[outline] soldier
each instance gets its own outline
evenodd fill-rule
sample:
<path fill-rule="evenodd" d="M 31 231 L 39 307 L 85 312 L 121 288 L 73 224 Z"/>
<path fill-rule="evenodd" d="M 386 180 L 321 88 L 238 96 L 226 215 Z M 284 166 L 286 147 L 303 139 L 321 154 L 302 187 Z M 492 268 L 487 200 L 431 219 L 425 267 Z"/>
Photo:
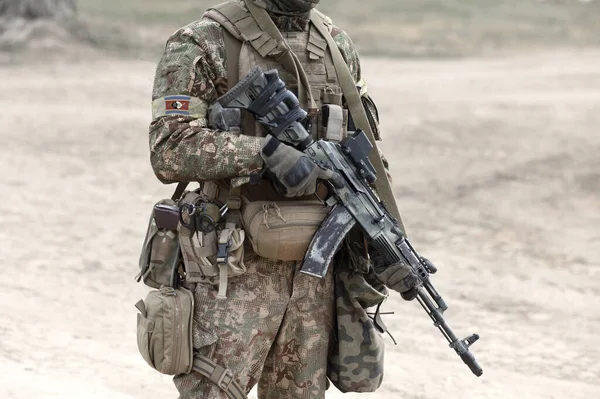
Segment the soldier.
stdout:
<path fill-rule="evenodd" d="M 316 16 L 327 29 L 343 56 L 358 88 L 373 131 L 379 135 L 377 110 L 367 93 L 362 77 L 358 55 L 348 35 L 333 24 L 330 19 L 314 9 L 319 0 L 246 0 L 225 3 L 208 10 L 202 18 L 180 29 L 170 37 L 157 68 L 153 92 L 153 121 L 150 127 L 151 162 L 156 175 L 163 183 L 201 182 L 202 194 L 221 204 L 227 203 L 232 212 L 242 208 L 242 221 L 247 222 L 243 207 L 258 203 L 263 207 L 257 210 L 266 225 L 280 218 L 293 228 L 292 234 L 306 230 L 304 225 L 293 226 L 284 210 L 314 202 L 319 179 L 330 179 L 331 173 L 315 164 L 299 151 L 271 140 L 267 130 L 248 113 L 223 109 L 215 102 L 256 64 L 266 70 L 275 68 L 309 113 L 308 122 L 314 135 L 327 140 L 340 140 L 353 127 L 326 40 L 310 19 Z M 213 279 L 191 285 L 195 298 L 193 342 L 196 351 L 221 366 L 211 379 L 194 372 L 173 378 L 182 399 L 234 397 L 221 382 L 231 378 L 247 392 L 258 383 L 259 398 L 323 398 L 327 385 L 328 356 L 332 353 L 332 335 L 335 324 L 334 276 L 332 270 L 322 279 L 298 273 L 303 253 L 292 258 L 290 247 L 299 242 L 259 242 L 261 238 L 249 237 L 244 244 L 244 274 L 232 277 L 218 288 Z M 411 297 L 410 268 L 388 268 L 387 285 Z M 268 245 L 279 245 L 270 256 L 264 256 Z M 247 235 L 251 231 L 249 223 L 243 223 Z M 271 182 L 281 188 L 275 191 Z"/>

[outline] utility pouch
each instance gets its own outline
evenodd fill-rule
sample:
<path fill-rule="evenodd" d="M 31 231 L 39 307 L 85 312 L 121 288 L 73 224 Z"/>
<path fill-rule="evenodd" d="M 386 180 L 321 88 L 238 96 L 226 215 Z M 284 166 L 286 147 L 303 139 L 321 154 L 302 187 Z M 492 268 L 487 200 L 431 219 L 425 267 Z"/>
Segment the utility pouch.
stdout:
<path fill-rule="evenodd" d="M 383 379 L 384 357 L 384 350 L 385 346 L 382 334 L 386 329 L 378 317 L 379 307 L 388 296 L 388 289 L 376 279 L 372 273 L 367 270 L 360 271 L 350 270 L 340 263 L 336 265 L 335 281 L 336 315 L 336 324 L 334 336 L 333 350 L 328 361 L 328 379 L 342 392 L 373 392 L 379 388 Z M 377 307 L 377 311 L 373 319 L 367 314 L 367 309 Z"/>
<path fill-rule="evenodd" d="M 145 301 L 141 300 L 135 305 L 139 312 L 137 316 L 137 343 L 140 354 L 151 367 L 164 374 L 173 375 L 190 372 L 193 365 L 192 324 L 194 303 L 193 294 L 184 288 L 163 287 L 159 290 L 154 290 L 148 293 Z"/>
<path fill-rule="evenodd" d="M 322 124 L 321 128 L 320 137 L 327 141 L 340 142 L 347 137 L 348 123 L 348 111 L 343 109 L 341 106 L 332 104 L 326 104 L 322 106 L 321 113 Z"/>
<path fill-rule="evenodd" d="M 282 201 L 276 202 L 260 201 L 246 203 L 242 210 L 242 223 L 254 250 L 259 256 L 273 260 L 292 261 L 299 261 L 303 259 L 314 235 L 323 221 L 327 216 L 330 209 L 318 201 Z"/>
<path fill-rule="evenodd" d="M 153 288 L 159 288 L 164 285 L 170 286 L 174 286 L 176 282 L 177 269 L 180 262 L 180 256 L 179 243 L 177 235 L 177 228 L 179 221 L 179 209 L 174 200 L 166 199 L 157 203 L 153 208 L 143 245 L 139 261 L 139 265 L 140 271 L 136 278 L 138 282 L 143 279 L 144 283 Z"/>
<path fill-rule="evenodd" d="M 243 262 L 244 249 L 243 244 L 245 232 L 234 223 L 228 223 L 221 219 L 220 207 L 196 192 L 188 192 L 180 202 L 182 211 L 178 229 L 179 235 L 179 240 L 185 268 L 185 279 L 187 283 L 204 283 L 219 284 L 224 287 L 226 283 L 226 277 L 230 277 L 240 275 L 246 272 L 246 267 Z M 225 296 L 223 291 L 220 296 Z"/>

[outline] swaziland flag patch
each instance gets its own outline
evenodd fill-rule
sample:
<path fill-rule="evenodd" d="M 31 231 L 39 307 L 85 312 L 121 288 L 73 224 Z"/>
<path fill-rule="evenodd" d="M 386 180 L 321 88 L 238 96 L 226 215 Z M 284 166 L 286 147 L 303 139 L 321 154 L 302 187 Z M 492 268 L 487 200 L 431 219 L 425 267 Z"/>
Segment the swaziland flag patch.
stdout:
<path fill-rule="evenodd" d="M 176 95 L 178 96 L 168 96 L 164 97 L 165 105 L 165 115 L 177 114 L 178 115 L 190 115 L 190 108 L 191 96 Z"/>
<path fill-rule="evenodd" d="M 155 99 L 152 104 L 153 119 L 167 115 L 175 115 L 188 116 L 199 119 L 206 119 L 209 106 L 207 102 L 198 98 L 185 95 L 171 95 Z"/>

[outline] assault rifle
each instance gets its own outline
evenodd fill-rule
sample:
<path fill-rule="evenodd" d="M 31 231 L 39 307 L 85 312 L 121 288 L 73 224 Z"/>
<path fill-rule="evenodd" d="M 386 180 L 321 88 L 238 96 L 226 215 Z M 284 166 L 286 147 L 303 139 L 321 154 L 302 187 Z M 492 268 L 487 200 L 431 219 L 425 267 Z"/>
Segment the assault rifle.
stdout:
<path fill-rule="evenodd" d="M 268 126 L 271 134 L 282 142 L 303 152 L 320 166 L 335 171 L 337 176 L 327 182 L 330 194 L 325 202 L 332 210 L 315 235 L 303 262 L 301 272 L 321 278 L 325 275 L 333 255 L 350 229 L 358 224 L 369 242 L 385 260 L 385 266 L 401 262 L 408 264 L 419 278 L 417 286 L 417 300 L 449 343 L 451 347 L 476 376 L 482 376 L 482 369 L 468 348 L 480 338 L 476 333 L 464 339 L 458 339 L 446 322 L 443 314 L 449 307 L 430 281 L 430 275 L 438 271 L 431 262 L 418 254 L 407 239 L 398 222 L 390 213 L 371 187 L 376 179 L 375 169 L 367 157 L 373 146 L 364 132 L 360 130 L 339 144 L 322 140 L 314 140 L 301 122 L 308 115 L 300 106 L 296 96 L 285 88 L 285 83 L 279 79 L 276 69 L 264 73 L 256 67 L 218 101 L 223 108 L 237 108 L 249 111 L 264 125 Z"/>

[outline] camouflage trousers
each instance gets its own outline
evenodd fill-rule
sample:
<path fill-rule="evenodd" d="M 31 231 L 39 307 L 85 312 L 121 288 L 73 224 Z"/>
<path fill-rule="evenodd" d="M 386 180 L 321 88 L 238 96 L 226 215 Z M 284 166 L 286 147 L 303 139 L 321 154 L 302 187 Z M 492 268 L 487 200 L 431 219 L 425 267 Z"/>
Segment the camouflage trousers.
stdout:
<path fill-rule="evenodd" d="M 331 351 L 334 316 L 334 293 L 332 272 L 322 279 L 299 273 L 300 262 L 271 261 L 260 257 L 247 247 L 244 262 L 249 269 L 246 274 L 228 279 L 227 299 L 217 300 L 217 287 L 206 284 L 198 284 L 195 291 L 194 346 L 200 353 L 234 372 L 236 380 L 249 392 L 258 382 L 258 399 L 316 399 L 324 397 L 327 384 L 327 361 Z M 192 371 L 192 374 L 175 376 L 174 382 L 180 394 L 180 399 L 227 399 L 225 393 L 199 374 Z"/>

